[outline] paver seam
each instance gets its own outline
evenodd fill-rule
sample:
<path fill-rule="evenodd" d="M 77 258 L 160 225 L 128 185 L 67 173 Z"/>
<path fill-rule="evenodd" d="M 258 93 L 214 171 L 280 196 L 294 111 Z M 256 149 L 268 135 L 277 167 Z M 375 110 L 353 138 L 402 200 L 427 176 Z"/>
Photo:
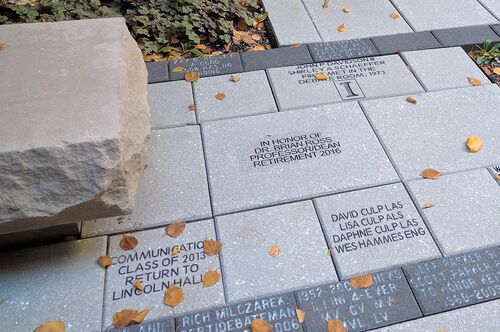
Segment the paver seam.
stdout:
<path fill-rule="evenodd" d="M 398 53 L 398 54 L 401 59 L 406 65 L 407 67 L 411 72 L 415 78 L 423 88 L 426 91 L 422 93 L 426 93 L 429 92 L 429 89 L 419 77 L 414 69 L 407 60 L 403 53 L 405 52 L 400 52 L 402 53 Z"/>
<path fill-rule="evenodd" d="M 273 98 L 277 111 L 278 112 L 282 112 L 279 102 L 277 98 L 277 94 L 274 89 L 274 86 L 271 81 L 271 78 L 267 69 L 264 70 L 267 80 L 267 81 L 271 90 L 271 95 L 272 93 Z M 309 49 L 307 47 L 308 51 L 309 53 Z"/>
<path fill-rule="evenodd" d="M 389 1 L 393 7 L 397 10 L 398 14 L 402 17 L 408 26 L 415 32 L 417 31 L 413 25 L 410 22 L 407 18 L 402 10 L 395 4 L 393 0 L 389 0 Z"/>
<path fill-rule="evenodd" d="M 221 251 L 217 256 L 218 256 L 218 258 L 220 269 L 222 287 L 224 299 L 224 306 L 228 306 L 228 296 L 227 291 L 225 274 L 224 270 L 225 270 L 223 262 L 223 256 Z M 219 241 L 220 239 L 218 227 L 218 224 L 215 217 L 214 218 L 213 216 L 212 221 L 214 227 L 214 231 L 216 239 L 215 240 Z M 204 309 L 207 310 L 211 308 L 209 307 Z"/>
<path fill-rule="evenodd" d="M 319 37 L 322 42 L 325 42 L 317 26 L 315 21 L 313 19 L 305 3 L 304 4 L 304 0 L 301 0 L 302 5 L 304 8 L 307 14 L 315 29 Z"/>

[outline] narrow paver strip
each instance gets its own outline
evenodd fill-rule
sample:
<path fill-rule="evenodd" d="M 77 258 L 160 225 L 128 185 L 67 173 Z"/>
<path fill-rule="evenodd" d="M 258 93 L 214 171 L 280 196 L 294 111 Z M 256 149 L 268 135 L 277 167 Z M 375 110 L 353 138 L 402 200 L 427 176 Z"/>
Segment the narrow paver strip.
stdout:
<path fill-rule="evenodd" d="M 289 47 L 281 47 L 264 51 L 240 53 L 241 58 L 245 71 L 253 71 L 276 67 L 288 66 L 314 62 L 306 45 L 294 45 Z"/>
<path fill-rule="evenodd" d="M 500 164 L 494 166 L 487 168 L 500 186 Z"/>
<path fill-rule="evenodd" d="M 438 48 L 441 46 L 437 39 L 428 31 L 424 31 L 420 32 L 416 32 L 392 35 L 381 36 L 370 38 L 376 47 L 380 54 L 392 54 L 404 51 L 410 51 L 427 49 Z"/>
<path fill-rule="evenodd" d="M 496 35 L 494 31 L 490 27 L 486 25 L 479 26 L 467 27 L 433 30 L 432 33 L 438 40 L 442 46 L 448 47 L 453 46 L 470 45 L 481 44 L 488 40 L 495 42 L 500 41 L 500 37 Z"/>
<path fill-rule="evenodd" d="M 184 78 L 186 72 L 196 72 L 201 77 L 215 76 L 219 75 L 235 73 L 243 71 L 240 55 L 237 53 L 231 53 L 218 56 L 201 57 L 197 58 L 173 60 L 168 62 L 169 76 L 171 80 L 179 80 Z"/>

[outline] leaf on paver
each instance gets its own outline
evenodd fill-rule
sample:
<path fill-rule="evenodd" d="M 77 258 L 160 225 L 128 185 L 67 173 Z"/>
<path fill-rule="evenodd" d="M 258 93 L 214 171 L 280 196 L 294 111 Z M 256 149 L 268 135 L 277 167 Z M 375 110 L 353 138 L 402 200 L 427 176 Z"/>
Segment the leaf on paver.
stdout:
<path fill-rule="evenodd" d="M 139 311 L 131 309 L 124 309 L 115 313 L 113 316 L 113 326 L 116 328 L 123 328 L 128 326 L 134 323 L 139 324 L 142 322 L 149 312 L 149 309 L 143 310 L 144 311 Z"/>
<path fill-rule="evenodd" d="M 334 320 L 328 320 L 327 323 L 327 332 L 346 332 L 346 330 L 344 326 L 342 321 L 337 319 L 332 319 Z"/>
<path fill-rule="evenodd" d="M 216 240 L 209 239 L 205 239 L 204 242 L 204 252 L 208 255 L 210 256 L 218 254 L 221 250 L 223 245 L 222 244 L 222 243 Z"/>
<path fill-rule="evenodd" d="M 262 319 L 254 319 L 251 323 L 250 325 L 252 332 L 271 332 L 273 326 L 264 320 Z"/>
<path fill-rule="evenodd" d="M 98 263 L 102 266 L 100 267 L 106 268 L 112 265 L 112 258 L 109 256 L 100 256 L 98 259 Z"/>
<path fill-rule="evenodd" d="M 201 51 L 207 50 L 208 47 L 206 45 L 202 44 L 197 44 L 196 46 L 195 44 L 195 49 L 197 49 Z"/>
<path fill-rule="evenodd" d="M 469 151 L 474 153 L 480 151 L 483 146 L 483 142 L 480 137 L 473 136 L 469 136 L 466 141 L 466 145 Z"/>
<path fill-rule="evenodd" d="M 500 75 L 500 67 L 496 67 L 493 69 L 493 73 L 497 75 Z"/>
<path fill-rule="evenodd" d="M 422 205 L 422 209 L 427 209 L 433 207 L 434 205 L 430 203 L 426 203 Z"/>
<path fill-rule="evenodd" d="M 481 65 L 481 68 L 486 75 L 490 76 L 493 72 L 489 66 L 487 65 Z"/>
<path fill-rule="evenodd" d="M 172 72 L 176 73 L 183 72 L 186 68 L 183 66 L 177 66 L 173 68 Z"/>
<path fill-rule="evenodd" d="M 394 12 L 391 12 L 389 16 L 394 20 L 396 20 L 399 16 L 397 12 L 393 11 Z"/>
<path fill-rule="evenodd" d="M 264 22 L 267 18 L 268 16 L 268 12 L 265 12 L 263 13 L 258 16 L 257 15 L 256 21 L 260 23 Z"/>
<path fill-rule="evenodd" d="M 240 81 L 240 76 L 236 75 L 231 75 L 230 80 L 231 81 L 236 83 L 236 82 Z"/>
<path fill-rule="evenodd" d="M 226 95 L 224 93 L 220 92 L 218 92 L 215 96 L 216 99 L 220 101 L 223 101 L 225 99 Z"/>
<path fill-rule="evenodd" d="M 298 319 L 299 323 L 303 323 L 305 319 L 306 313 L 304 310 L 297 308 L 296 309 L 296 313 L 297 321 Z"/>
<path fill-rule="evenodd" d="M 332 250 L 330 247 L 327 252 L 328 256 L 332 256 Z"/>
<path fill-rule="evenodd" d="M 220 281 L 221 276 L 219 272 L 215 270 L 210 270 L 206 272 L 203 277 L 203 288 L 209 287 L 214 285 Z"/>
<path fill-rule="evenodd" d="M 326 9 L 327 7 L 328 9 L 329 4 L 329 0 L 324 0 L 322 6 L 322 8 Z"/>
<path fill-rule="evenodd" d="M 65 325 L 63 322 L 59 321 L 49 321 L 42 324 L 35 329 L 34 332 L 64 332 L 65 330 Z"/>
<path fill-rule="evenodd" d="M 424 170 L 420 173 L 420 175 L 421 177 L 427 179 L 432 179 L 434 180 L 439 178 L 441 174 L 440 172 L 432 168 L 428 168 Z"/>
<path fill-rule="evenodd" d="M 303 45 L 301 44 L 294 44 L 289 47 L 291 48 L 299 48 Z"/>
<path fill-rule="evenodd" d="M 5 299 L 1 299 L 0 297 L 0 305 L 6 302 L 6 300 Z"/>
<path fill-rule="evenodd" d="M 184 221 L 175 221 L 167 226 L 165 229 L 166 234 L 171 237 L 174 238 L 178 237 L 184 231 L 186 224 L 186 222 Z"/>
<path fill-rule="evenodd" d="M 345 32 L 347 29 L 345 25 L 343 24 L 339 26 L 335 29 L 339 32 Z"/>
<path fill-rule="evenodd" d="M 275 245 L 270 246 L 267 251 L 268 251 L 268 254 L 273 257 L 277 257 L 280 253 L 280 248 L 277 244 L 273 244 Z"/>
<path fill-rule="evenodd" d="M 500 180 L 500 174 L 496 174 L 495 178 L 497 179 L 495 180 Z"/>
<path fill-rule="evenodd" d="M 481 85 L 481 81 L 478 79 L 473 77 L 469 77 L 467 78 L 469 83 L 474 86 L 478 86 Z"/>
<path fill-rule="evenodd" d="M 413 104 L 417 104 L 417 100 L 413 97 L 412 96 L 408 96 L 406 99 L 406 101 Z"/>
<path fill-rule="evenodd" d="M 256 45 L 256 46 L 249 50 L 249 51 L 254 52 L 261 51 L 265 51 L 266 49 L 267 48 L 263 45 Z"/>
<path fill-rule="evenodd" d="M 138 241 L 135 237 L 131 235 L 125 234 L 122 238 L 119 244 L 121 249 L 124 250 L 132 250 L 138 245 Z"/>
<path fill-rule="evenodd" d="M 347 7 L 343 7 L 342 10 L 344 13 L 350 13 L 350 9 Z"/>
<path fill-rule="evenodd" d="M 196 111 L 197 107 L 195 103 L 193 103 L 189 105 L 188 108 L 190 111 Z"/>
<path fill-rule="evenodd" d="M 134 286 L 137 290 L 142 291 L 144 291 L 144 287 L 141 281 L 137 279 L 135 280 L 134 281 Z"/>
<path fill-rule="evenodd" d="M 167 288 L 167 289 L 164 294 L 164 298 L 163 300 L 164 304 L 170 306 L 170 307 L 174 307 L 181 303 L 182 302 L 184 298 L 184 294 L 182 290 L 176 285 L 175 284 Z"/>
<path fill-rule="evenodd" d="M 0 50 L 4 49 L 6 46 L 5 44 L 0 42 Z"/>
<path fill-rule="evenodd" d="M 322 73 L 318 73 L 314 75 L 315 78 L 320 81 L 324 81 L 328 79 L 328 76 Z"/>
<path fill-rule="evenodd" d="M 181 251 L 180 247 L 178 246 L 174 246 L 172 249 L 172 254 L 173 256 L 178 255 Z"/>
<path fill-rule="evenodd" d="M 362 289 L 371 287 L 373 284 L 373 278 L 371 274 L 350 278 L 350 287 L 353 288 Z"/>
<path fill-rule="evenodd" d="M 192 83 L 197 81 L 199 78 L 199 74 L 196 72 L 186 72 L 184 76 L 185 81 Z"/>

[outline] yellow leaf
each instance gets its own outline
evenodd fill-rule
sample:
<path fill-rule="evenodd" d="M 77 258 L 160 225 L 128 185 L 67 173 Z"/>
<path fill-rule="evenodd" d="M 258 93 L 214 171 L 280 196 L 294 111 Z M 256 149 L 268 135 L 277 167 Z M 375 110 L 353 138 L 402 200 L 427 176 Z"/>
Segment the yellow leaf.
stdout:
<path fill-rule="evenodd" d="M 147 309 L 137 313 L 132 319 L 132 321 L 138 324 L 142 323 L 142 322 L 149 312 L 149 309 Z"/>
<path fill-rule="evenodd" d="M 184 298 L 184 294 L 182 290 L 176 285 L 175 284 L 167 288 L 167 289 L 164 294 L 164 301 L 163 299 L 164 304 L 170 306 L 170 307 L 174 307 L 181 303 L 182 302 Z"/>
<path fill-rule="evenodd" d="M 268 16 L 268 14 L 269 13 L 265 12 L 261 14 L 256 18 L 256 21 L 260 23 L 266 20 Z"/>
<path fill-rule="evenodd" d="M 328 76 L 322 73 L 318 73 L 314 75 L 316 79 L 320 81 L 324 81 L 328 79 Z"/>
<path fill-rule="evenodd" d="M 252 332 L 271 332 L 272 330 L 272 325 L 262 319 L 256 319 L 252 321 L 250 325 Z"/>
<path fill-rule="evenodd" d="M 221 251 L 222 247 L 222 243 L 216 240 L 206 239 L 204 241 L 204 252 L 209 256 L 215 255 L 219 253 Z"/>
<path fill-rule="evenodd" d="M 226 97 L 224 93 L 220 92 L 216 94 L 215 97 L 218 100 L 223 101 L 225 98 Z"/>
<path fill-rule="evenodd" d="M 304 310 L 297 308 L 296 309 L 296 316 L 299 322 L 299 323 L 303 323 L 305 319 L 306 313 Z"/>
<path fill-rule="evenodd" d="M 175 221 L 167 226 L 165 229 L 167 235 L 173 238 L 175 238 L 179 236 L 184 231 L 186 224 L 186 222 L 184 221 Z"/>
<path fill-rule="evenodd" d="M 144 287 L 141 281 L 137 279 L 134 282 L 134 286 L 137 290 L 142 291 L 144 291 Z"/>
<path fill-rule="evenodd" d="M 113 326 L 116 328 L 123 328 L 128 326 L 134 323 L 140 324 L 142 322 L 149 312 L 149 309 L 144 310 L 139 312 L 139 311 L 131 309 L 124 309 L 118 312 L 113 315 Z"/>
<path fill-rule="evenodd" d="M 343 7 L 342 10 L 344 13 L 350 13 L 350 9 L 346 7 Z"/>
<path fill-rule="evenodd" d="M 220 273 L 218 271 L 214 270 L 210 270 L 205 273 L 203 277 L 203 288 L 209 287 L 218 283 L 221 277 Z"/>
<path fill-rule="evenodd" d="M 391 12 L 389 16 L 394 20 L 396 20 L 399 16 L 397 12 L 393 11 L 394 12 Z"/>
<path fill-rule="evenodd" d="M 335 29 L 339 32 L 345 32 L 347 28 L 346 27 L 343 23 L 342 25 L 339 26 Z"/>
<path fill-rule="evenodd" d="M 189 105 L 188 108 L 190 111 L 196 111 L 197 107 L 195 103 L 193 103 Z"/>
<path fill-rule="evenodd" d="M 122 238 L 119 244 L 122 250 L 132 250 L 138 245 L 138 241 L 135 237 L 131 235 L 125 234 Z"/>
<path fill-rule="evenodd" d="M 324 0 L 322 6 L 322 8 L 326 9 L 327 7 L 328 9 L 329 4 L 329 0 Z"/>
<path fill-rule="evenodd" d="M 422 209 L 427 209 L 433 207 L 434 205 L 430 203 L 426 203 L 422 205 Z"/>
<path fill-rule="evenodd" d="M 497 75 L 500 75 L 500 67 L 496 67 L 493 69 L 493 73 Z"/>
<path fill-rule="evenodd" d="M 59 321 L 49 321 L 42 324 L 35 329 L 34 332 L 65 332 L 65 325 L 63 322 Z"/>
<path fill-rule="evenodd" d="M 346 332 L 346 330 L 344 326 L 342 321 L 337 319 L 332 319 L 334 320 L 328 320 L 327 323 L 327 332 Z"/>
<path fill-rule="evenodd" d="M 236 75 L 231 75 L 230 80 L 231 81 L 236 83 L 236 82 L 240 81 L 240 76 Z"/>
<path fill-rule="evenodd" d="M 199 78 L 199 74 L 196 72 L 186 72 L 184 76 L 185 81 L 190 82 L 196 82 Z"/>
<path fill-rule="evenodd" d="M 280 251 L 280 248 L 276 243 L 268 248 L 268 254 L 273 257 L 277 257 L 279 255 Z"/>
<path fill-rule="evenodd" d="M 469 136 L 466 141 L 466 145 L 469 151 L 474 153 L 480 151 L 483 146 L 483 142 L 481 139 L 481 138 L 474 136 Z"/>
<path fill-rule="evenodd" d="M 496 174 L 495 178 L 497 179 L 495 180 L 500 180 L 500 174 Z"/>
<path fill-rule="evenodd" d="M 412 96 L 408 96 L 406 99 L 406 101 L 413 104 L 417 104 L 417 100 L 413 97 Z"/>
<path fill-rule="evenodd" d="M 476 86 L 477 86 L 481 85 L 481 81 L 479 79 L 472 77 L 468 77 L 468 81 L 471 85 Z"/>
<path fill-rule="evenodd" d="M 103 268 L 107 268 L 108 266 L 112 265 L 112 258 L 109 256 L 101 256 L 98 258 L 98 262 Z"/>
<path fill-rule="evenodd" d="M 181 251 L 179 247 L 180 246 L 174 246 L 172 249 L 172 255 L 174 255 L 174 256 L 179 254 Z"/>
<path fill-rule="evenodd" d="M 427 168 L 420 173 L 421 177 L 425 178 L 426 179 L 432 179 L 434 180 L 440 177 L 441 173 L 440 172 L 436 170 L 431 168 Z"/>
<path fill-rule="evenodd" d="M 173 68 L 172 72 L 177 73 L 184 71 L 186 68 L 183 66 L 177 66 Z"/>
<path fill-rule="evenodd" d="M 351 278 L 350 281 L 350 287 L 353 288 L 360 288 L 362 289 L 371 287 L 373 284 L 373 278 L 371 274 L 367 274 L 369 275 L 365 275 Z"/>

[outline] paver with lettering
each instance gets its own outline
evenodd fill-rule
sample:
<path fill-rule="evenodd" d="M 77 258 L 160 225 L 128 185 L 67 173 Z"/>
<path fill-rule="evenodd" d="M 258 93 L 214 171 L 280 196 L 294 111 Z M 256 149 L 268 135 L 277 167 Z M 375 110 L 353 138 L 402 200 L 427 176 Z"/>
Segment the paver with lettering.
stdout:
<path fill-rule="evenodd" d="M 488 168 L 488 169 L 492 175 L 496 180 L 499 185 L 500 185 L 500 163 L 499 165 L 495 165 Z"/>
<path fill-rule="evenodd" d="M 319 215 L 327 235 L 327 239 L 341 279 L 370 272 L 396 267 L 412 262 L 428 260 L 441 257 L 440 253 L 427 228 L 402 184 L 398 183 L 379 187 L 345 193 L 315 199 Z"/>
<path fill-rule="evenodd" d="M 295 292 L 299 308 L 306 311 L 304 326 L 307 332 L 322 332 L 326 331 L 327 320 L 341 320 L 347 331 L 364 331 L 420 317 L 421 313 L 401 269 L 398 268 L 373 274 L 373 284 L 370 288 L 360 289 L 351 288 L 349 279 L 327 285 L 307 289 Z"/>
<path fill-rule="evenodd" d="M 242 64 L 238 53 L 231 53 L 218 56 L 213 56 L 185 59 L 173 60 L 168 62 L 170 80 L 178 80 L 183 79 L 186 72 L 197 72 L 200 77 L 214 76 L 218 75 L 229 74 L 243 71 Z"/>
<path fill-rule="evenodd" d="M 112 257 L 113 264 L 106 269 L 106 285 L 103 329 L 111 326 L 113 314 L 126 308 L 132 308 L 136 310 L 151 309 L 145 321 L 155 321 L 159 319 L 188 312 L 225 304 L 222 280 L 210 287 L 203 287 L 203 275 L 210 270 L 220 270 L 219 256 L 207 256 L 204 251 L 204 239 L 215 239 L 215 229 L 212 219 L 187 224 L 183 233 L 176 238 L 169 237 L 163 228 L 159 228 L 135 233 L 133 235 L 138 241 L 137 247 L 133 250 L 122 250 L 119 245 L 123 235 L 116 235 L 109 238 L 108 255 Z M 184 293 L 184 300 L 173 309 L 162 302 L 166 289 L 174 285 L 178 286 Z M 134 285 L 135 280 L 139 280 L 143 284 L 144 291 L 137 289 Z"/>
<path fill-rule="evenodd" d="M 289 67 L 267 69 L 270 79 L 280 110 L 286 110 L 356 99 L 371 98 L 423 92 L 424 90 L 398 55 L 388 55 L 388 56 L 372 57 L 308 64 Z M 324 80 L 318 80 L 317 74 L 327 75 Z"/>
<path fill-rule="evenodd" d="M 318 195 L 365 187 L 397 181 L 398 177 L 361 110 L 357 103 L 344 103 L 287 112 L 273 113 L 243 118 L 207 122 L 202 125 L 209 177 L 213 211 L 216 215 L 311 197 Z"/>

